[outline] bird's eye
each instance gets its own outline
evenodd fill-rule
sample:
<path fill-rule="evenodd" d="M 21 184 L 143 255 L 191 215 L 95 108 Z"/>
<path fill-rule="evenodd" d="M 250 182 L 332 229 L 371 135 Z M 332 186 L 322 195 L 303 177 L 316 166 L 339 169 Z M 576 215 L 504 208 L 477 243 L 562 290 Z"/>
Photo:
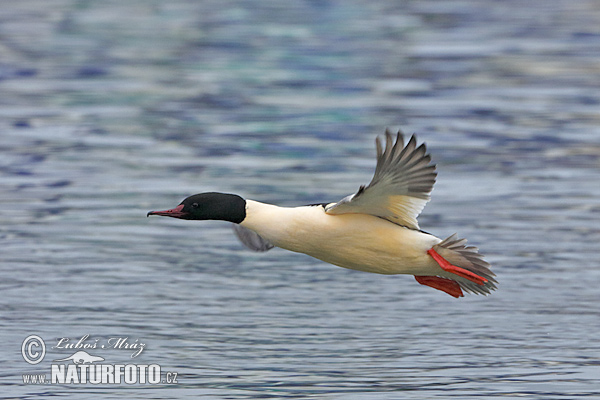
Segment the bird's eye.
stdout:
<path fill-rule="evenodd" d="M 192 205 L 192 209 L 193 208 L 195 209 L 199 207 L 199 204 L 197 203 L 193 203 Z"/>

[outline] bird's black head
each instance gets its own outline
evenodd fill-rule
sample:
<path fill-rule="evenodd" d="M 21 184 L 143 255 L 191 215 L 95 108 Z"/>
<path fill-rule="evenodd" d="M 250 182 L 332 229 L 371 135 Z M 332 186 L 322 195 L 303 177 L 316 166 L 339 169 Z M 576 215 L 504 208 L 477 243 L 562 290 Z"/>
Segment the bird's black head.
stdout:
<path fill-rule="evenodd" d="M 237 223 L 242 222 L 246 216 L 246 201 L 241 197 L 237 195 L 212 192 L 204 193 L 192 195 L 184 200 L 176 207 L 172 209 L 163 211 L 151 211 L 146 216 L 155 215 L 165 216 L 189 220 L 222 220 Z"/>

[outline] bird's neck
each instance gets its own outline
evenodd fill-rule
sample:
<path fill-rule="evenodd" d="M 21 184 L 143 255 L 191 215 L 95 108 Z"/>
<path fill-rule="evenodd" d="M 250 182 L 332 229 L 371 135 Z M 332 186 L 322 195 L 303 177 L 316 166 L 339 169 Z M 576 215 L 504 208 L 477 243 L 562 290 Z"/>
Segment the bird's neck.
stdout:
<path fill-rule="evenodd" d="M 297 235 L 304 229 L 308 223 L 310 227 L 312 219 L 319 218 L 315 215 L 320 211 L 315 207 L 296 207 L 294 208 L 282 207 L 250 200 L 246 200 L 246 218 L 242 221 L 241 225 L 254 231 L 270 242 L 279 247 L 287 248 L 294 247 L 294 242 L 300 239 Z"/>
<path fill-rule="evenodd" d="M 252 200 L 246 199 L 246 218 L 239 224 L 262 235 L 266 235 L 269 230 L 276 230 L 290 218 L 290 208 L 281 207 Z"/>

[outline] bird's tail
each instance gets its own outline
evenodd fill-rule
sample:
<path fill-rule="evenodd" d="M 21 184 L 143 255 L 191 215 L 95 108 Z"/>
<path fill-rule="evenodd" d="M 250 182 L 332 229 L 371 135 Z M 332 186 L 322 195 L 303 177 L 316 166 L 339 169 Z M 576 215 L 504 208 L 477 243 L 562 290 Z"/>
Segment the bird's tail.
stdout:
<path fill-rule="evenodd" d="M 458 238 L 455 233 L 438 244 L 433 246 L 433 250 L 455 267 L 468 271 L 461 275 L 454 273 L 446 273 L 442 277 L 451 279 L 457 282 L 463 290 L 473 293 L 486 295 L 496 289 L 497 280 L 494 278 L 495 274 L 491 271 L 489 263 L 484 260 L 482 255 L 478 253 L 478 248 L 473 246 L 466 246 L 467 240 Z M 477 277 L 483 278 L 485 279 L 477 279 Z"/>

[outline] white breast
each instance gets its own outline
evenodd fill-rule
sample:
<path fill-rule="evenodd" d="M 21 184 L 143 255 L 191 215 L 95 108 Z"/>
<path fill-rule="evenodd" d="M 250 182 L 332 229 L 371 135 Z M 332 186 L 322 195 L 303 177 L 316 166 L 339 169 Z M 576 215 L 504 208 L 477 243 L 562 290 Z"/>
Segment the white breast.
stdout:
<path fill-rule="evenodd" d="M 363 214 L 352 214 L 330 215 L 325 213 L 323 207 L 311 206 L 291 208 L 279 207 L 247 199 L 246 218 L 240 225 L 253 230 L 276 246 L 292 251 L 304 253 L 332 264 L 347 268 L 382 274 L 433 274 L 440 268 L 426 252 L 435 244 L 440 243 L 440 239 L 422 232 L 402 227 L 380 218 Z"/>

